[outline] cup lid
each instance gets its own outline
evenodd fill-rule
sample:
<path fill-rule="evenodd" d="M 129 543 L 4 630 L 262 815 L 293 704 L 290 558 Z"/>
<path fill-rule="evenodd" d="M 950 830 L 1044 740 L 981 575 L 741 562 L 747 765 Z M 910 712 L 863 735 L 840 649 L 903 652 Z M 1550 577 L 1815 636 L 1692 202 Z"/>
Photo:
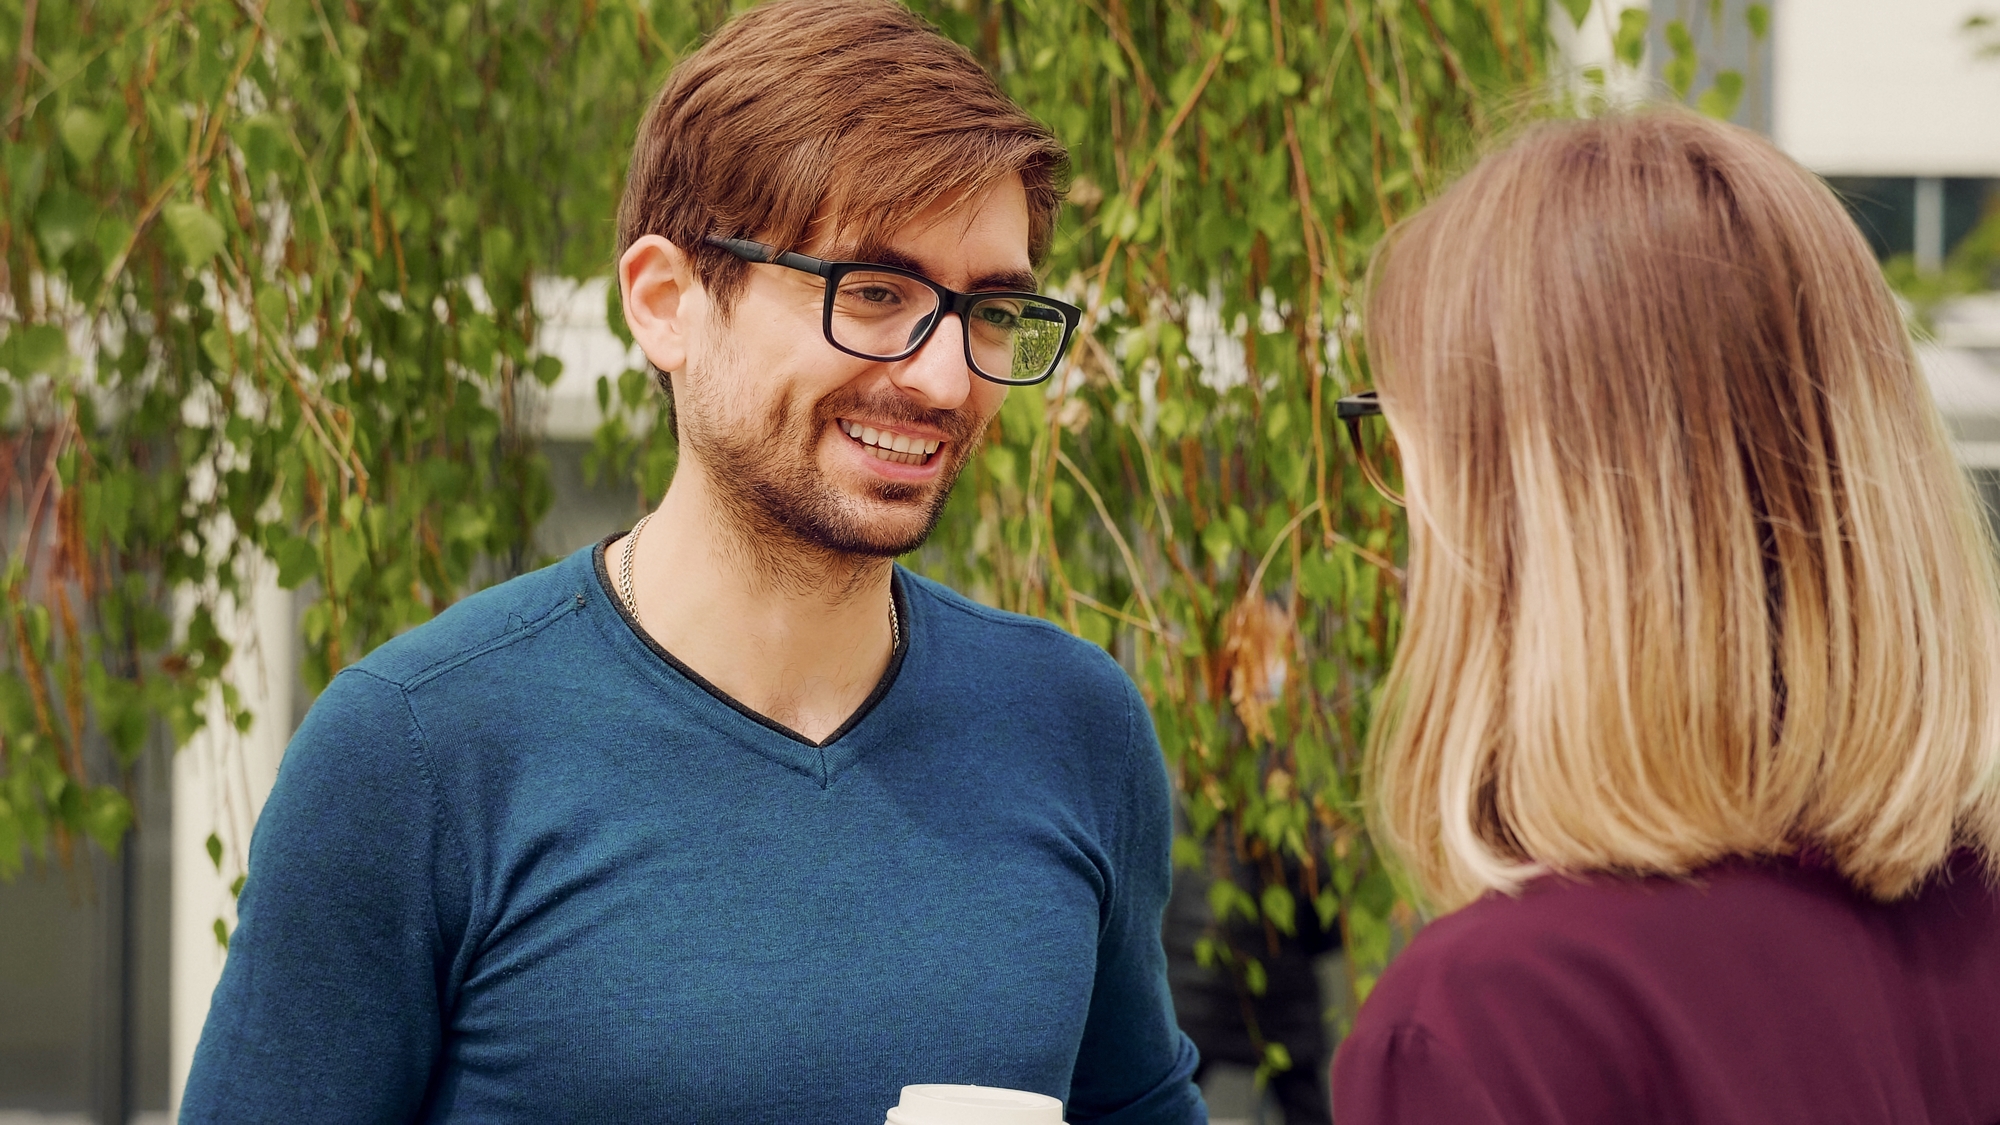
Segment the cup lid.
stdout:
<path fill-rule="evenodd" d="M 1059 1099 L 1032 1092 L 974 1085 L 925 1084 L 903 1086 L 897 1112 L 890 1119 L 925 1121 L 935 1118 L 965 1125 L 1062 1125 L 1063 1104 Z"/>

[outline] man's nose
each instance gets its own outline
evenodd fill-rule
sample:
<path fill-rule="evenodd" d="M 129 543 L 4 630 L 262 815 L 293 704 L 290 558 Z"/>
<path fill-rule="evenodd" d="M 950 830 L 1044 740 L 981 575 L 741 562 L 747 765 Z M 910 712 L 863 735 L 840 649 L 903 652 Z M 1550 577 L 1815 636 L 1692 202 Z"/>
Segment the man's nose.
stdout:
<path fill-rule="evenodd" d="M 890 365 L 890 378 L 895 385 L 931 409 L 952 410 L 962 405 L 970 394 L 973 380 L 978 377 L 969 369 L 965 358 L 963 321 L 955 314 L 945 313 L 929 338 L 918 351 L 905 359 Z"/>

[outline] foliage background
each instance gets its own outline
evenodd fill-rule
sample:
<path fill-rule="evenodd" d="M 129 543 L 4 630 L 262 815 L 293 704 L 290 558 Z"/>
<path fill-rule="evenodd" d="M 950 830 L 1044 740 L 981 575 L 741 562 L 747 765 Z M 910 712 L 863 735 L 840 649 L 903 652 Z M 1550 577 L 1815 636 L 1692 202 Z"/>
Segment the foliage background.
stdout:
<path fill-rule="evenodd" d="M 608 274 L 612 216 L 632 129 L 666 69 L 735 7 L 716 0 L 25 0 L 0 19 L 0 413 L 0 495 L 8 537 L 0 600 L 0 877 L 87 838 L 114 849 L 131 820 L 123 776 L 157 726 L 184 741 L 218 690 L 229 721 L 247 726 L 252 712 L 218 676 L 231 657 L 215 618 L 262 558 L 311 599 L 304 621 L 309 685 L 482 582 L 536 566 L 529 543 L 551 493 L 529 406 L 561 364 L 536 350 L 535 279 Z M 1254 994 L 1263 990 L 1261 956 L 1311 912 L 1343 934 L 1359 996 L 1415 916 L 1366 839 L 1355 784 L 1375 686 L 1398 633 L 1401 524 L 1359 477 L 1331 416 L 1331 398 L 1366 383 L 1353 296 L 1373 242 L 1468 153 L 1502 106 L 1547 83 L 1547 21 L 1582 18 L 1588 0 L 1552 16 L 1539 0 L 920 0 L 915 6 L 986 61 L 1009 91 L 1073 147 L 1077 176 L 1047 275 L 1088 309 L 1088 332 L 1056 380 L 1012 395 L 918 566 L 997 605 L 1049 617 L 1116 652 L 1143 686 L 1184 800 L 1176 862 L 1210 871 L 1213 915 L 1247 923 L 1268 941 L 1232 944 L 1219 925 L 1198 951 Z M 643 372 L 602 381 L 592 471 L 630 483 L 637 508 L 663 492 L 674 450 Z M 1636 63 L 1644 19 L 1622 23 L 1618 50 Z M 1250 1027 L 1270 1073 L 1292 1060 Z M 1723 77 L 1686 97 L 1732 97 Z"/>

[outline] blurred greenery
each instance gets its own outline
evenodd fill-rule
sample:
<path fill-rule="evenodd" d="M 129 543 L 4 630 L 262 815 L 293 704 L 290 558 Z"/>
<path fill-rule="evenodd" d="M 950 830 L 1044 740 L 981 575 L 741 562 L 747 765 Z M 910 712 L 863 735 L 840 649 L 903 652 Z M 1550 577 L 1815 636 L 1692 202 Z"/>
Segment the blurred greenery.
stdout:
<path fill-rule="evenodd" d="M 552 498 L 530 404 L 562 367 L 536 347 L 535 281 L 607 275 L 615 204 L 635 123 L 666 70 L 736 6 L 714 0 L 22 0 L 0 12 L 0 285 L 0 496 L 11 536 L 0 581 L 0 877 L 87 838 L 114 849 L 132 818 L 120 781 L 157 726 L 183 741 L 210 717 L 246 729 L 253 714 L 221 674 L 232 655 L 216 623 L 267 558 L 283 586 L 311 592 L 303 622 L 310 685 L 484 581 L 535 566 L 530 535 Z M 1073 147 L 1077 171 L 1047 281 L 1087 308 L 1087 329 L 1068 366 L 1046 386 L 1013 393 L 917 566 L 994 604 L 1051 618 L 1119 655 L 1150 700 L 1186 813 L 1175 861 L 1212 872 L 1215 915 L 1248 920 L 1275 946 L 1309 910 L 1341 929 L 1363 995 L 1413 914 L 1363 830 L 1356 781 L 1376 684 L 1398 636 L 1403 527 L 1358 475 L 1328 413 L 1329 398 L 1366 383 L 1354 293 L 1374 243 L 1471 153 L 1505 107 L 1549 86 L 1548 19 L 1583 19 L 1586 0 L 1412 0 L 922 0 L 914 6 L 983 59 L 1010 92 Z M 660 496 L 675 461 L 659 400 L 642 371 L 603 380 L 591 470 L 630 482 L 636 502 Z M 1217 929 L 1204 954 L 1261 991 L 1260 948 L 1232 948 Z M 1644 51 L 1646 15 L 1628 11 L 1617 22 L 1620 55 Z M 1741 89 L 1718 76 L 1712 90 L 1679 92 L 1725 113 Z M 1251 1028 L 1272 1073 L 1292 1056 Z"/>
<path fill-rule="evenodd" d="M 1919 270 L 1912 254 L 1897 255 L 1884 263 L 1885 274 L 1893 288 L 1911 302 L 1917 321 L 1929 329 L 1941 305 L 1952 298 L 2000 289 L 2000 206 L 1990 202 L 1978 225 L 1953 247 L 1938 270 Z M 1990 14 L 1979 11 L 1967 17 L 1960 30 L 1970 43 L 1974 57 L 1994 66 L 2000 66 L 2000 21 Z M 2000 194 L 1992 199 L 2000 203 Z"/>

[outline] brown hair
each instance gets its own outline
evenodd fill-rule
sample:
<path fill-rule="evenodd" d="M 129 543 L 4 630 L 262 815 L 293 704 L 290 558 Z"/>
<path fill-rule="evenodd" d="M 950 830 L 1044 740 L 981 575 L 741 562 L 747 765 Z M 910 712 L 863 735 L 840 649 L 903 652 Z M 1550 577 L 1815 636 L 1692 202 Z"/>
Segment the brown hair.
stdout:
<path fill-rule="evenodd" d="M 1820 851 L 1856 886 L 1884 900 L 1908 893 L 1959 843 L 2000 858 L 2000 623 L 1992 549 L 1966 477 L 1954 460 L 1895 304 L 1857 228 L 1825 185 L 1752 133 L 1675 109 L 1541 125 L 1488 159 L 1393 234 L 1372 275 L 1366 330 L 1384 408 L 1401 446 L 1410 505 L 1410 606 L 1371 754 L 1377 830 L 1433 902 L 1447 908 L 1550 870 L 1684 875 L 1725 857 Z"/>
<path fill-rule="evenodd" d="M 1055 136 L 1008 99 L 974 57 L 902 6 L 887 0 L 778 0 L 734 18 L 673 70 L 640 128 L 618 217 L 618 254 L 643 235 L 658 234 L 694 254 L 696 272 L 725 311 L 741 285 L 746 263 L 702 242 L 709 235 L 758 238 L 786 249 L 802 249 L 817 235 L 836 233 L 869 247 L 938 201 L 970 194 L 1010 174 L 1020 175 L 1028 196 L 1031 259 L 1039 265 L 1050 244 L 1068 162 Z"/>

